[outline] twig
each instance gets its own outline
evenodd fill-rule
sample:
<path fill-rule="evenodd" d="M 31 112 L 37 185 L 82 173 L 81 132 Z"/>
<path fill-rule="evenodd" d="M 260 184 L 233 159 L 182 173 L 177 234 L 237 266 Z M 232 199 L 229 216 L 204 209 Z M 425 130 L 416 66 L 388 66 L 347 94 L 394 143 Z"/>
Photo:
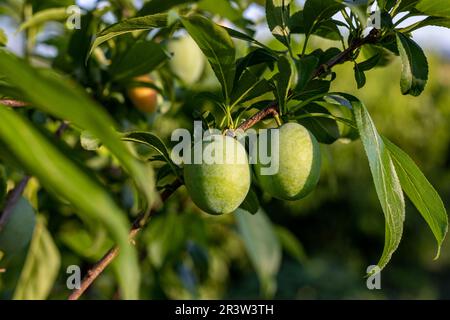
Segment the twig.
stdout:
<path fill-rule="evenodd" d="M 343 63 L 352 59 L 352 56 L 355 50 L 366 44 L 371 44 L 376 43 L 379 39 L 381 35 L 381 31 L 377 29 L 372 29 L 370 33 L 364 38 L 356 39 L 351 43 L 349 47 L 333 58 L 326 63 L 319 66 L 313 74 L 312 79 L 316 78 L 329 71 L 333 67 L 339 64 Z"/>
<path fill-rule="evenodd" d="M 246 131 L 247 130 L 252 127 L 256 124 L 264 119 L 269 116 L 272 116 L 277 117 L 279 114 L 277 108 L 278 110 L 278 105 L 274 103 L 254 115 L 250 118 L 243 122 L 243 123 L 239 125 L 238 130 Z"/>
<path fill-rule="evenodd" d="M 68 300 L 78 300 L 82 294 L 86 291 L 95 280 L 117 256 L 119 253 L 119 246 L 114 246 L 90 269 L 88 271 L 86 275 L 83 279 L 80 285 L 80 288 L 73 291 L 68 298 Z M 138 217 L 133 223 L 132 227 L 129 233 L 129 238 L 130 242 L 133 242 L 138 233 L 141 231 L 148 221 L 152 214 L 154 214 L 159 208 L 159 204 L 152 208 L 149 214 L 143 214 Z M 163 191 L 160 196 L 161 202 L 165 202 L 182 184 L 178 179 L 170 186 Z"/>
<path fill-rule="evenodd" d="M 326 63 L 319 66 L 312 75 L 311 80 L 312 80 L 326 73 L 332 68 L 337 65 L 345 62 L 352 59 L 352 56 L 355 50 L 366 44 L 371 44 L 376 43 L 379 39 L 381 35 L 381 31 L 377 29 L 372 29 L 370 33 L 364 38 L 356 39 L 351 43 L 349 47 L 333 58 Z M 247 120 L 242 123 L 237 129 L 245 131 L 260 121 L 267 117 L 271 115 L 277 118 L 278 114 L 278 108 L 276 104 L 273 104 L 263 109 Z M 227 134 L 234 137 L 234 131 L 229 131 Z"/>
<path fill-rule="evenodd" d="M 75 289 L 68 298 L 70 300 L 77 300 L 90 286 L 95 280 L 106 268 L 114 259 L 119 253 L 119 249 L 116 245 L 108 251 L 87 273 L 83 279 L 79 289 Z M 377 42 L 375 41 L 380 37 L 379 30 L 373 29 L 367 37 L 362 39 L 356 40 L 344 51 L 324 65 L 322 65 L 313 73 L 313 78 L 319 77 L 321 75 L 337 64 L 339 64 L 349 60 L 354 51 L 365 44 Z M 248 119 L 238 126 L 237 130 L 247 131 L 247 130 L 262 120 L 269 116 L 277 117 L 279 115 L 277 103 L 274 103 L 260 111 Z M 129 234 L 130 241 L 133 241 L 136 236 L 142 229 L 146 225 L 148 218 L 144 218 L 150 216 L 160 208 L 156 207 L 151 210 L 150 214 L 142 215 L 135 220 Z M 165 190 L 161 195 L 162 203 L 168 198 L 181 186 L 181 182 L 177 181 L 170 188 Z M 234 136 L 234 131 L 228 131 L 228 135 Z"/>

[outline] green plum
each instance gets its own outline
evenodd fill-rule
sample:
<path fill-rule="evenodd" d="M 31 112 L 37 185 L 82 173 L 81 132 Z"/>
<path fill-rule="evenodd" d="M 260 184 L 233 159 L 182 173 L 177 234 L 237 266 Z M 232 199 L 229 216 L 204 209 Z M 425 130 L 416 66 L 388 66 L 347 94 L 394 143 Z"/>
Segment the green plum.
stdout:
<path fill-rule="evenodd" d="M 257 179 L 262 189 L 274 197 L 283 200 L 297 200 L 303 198 L 313 190 L 317 184 L 320 176 L 321 161 L 320 148 L 316 138 L 303 126 L 297 123 L 286 123 L 278 129 L 270 129 L 273 130 L 279 130 L 279 140 L 274 142 L 278 147 L 278 171 L 273 174 L 265 174 L 260 170 L 269 166 L 263 165 L 258 159 L 254 167 Z M 270 142 L 275 135 L 269 133 L 268 145 L 270 151 Z M 271 159 L 276 160 L 273 154 Z"/>
<path fill-rule="evenodd" d="M 171 41 L 168 45 L 168 49 L 174 56 L 170 59 L 170 66 L 175 75 L 187 85 L 193 85 L 199 80 L 205 68 L 206 63 L 206 59 L 203 53 L 191 36 L 185 36 Z"/>
<path fill-rule="evenodd" d="M 197 164 L 193 161 L 184 165 L 184 178 L 186 187 L 194 203 L 204 211 L 210 214 L 217 215 L 233 212 L 240 206 L 246 197 L 249 191 L 251 182 L 251 172 L 246 151 L 242 144 L 230 137 L 219 135 L 213 135 L 210 141 L 201 141 L 196 143 L 191 151 L 192 159 L 195 152 L 197 156 L 202 146 L 203 154 L 203 160 Z M 217 157 L 216 161 L 211 161 L 211 157 Z"/>

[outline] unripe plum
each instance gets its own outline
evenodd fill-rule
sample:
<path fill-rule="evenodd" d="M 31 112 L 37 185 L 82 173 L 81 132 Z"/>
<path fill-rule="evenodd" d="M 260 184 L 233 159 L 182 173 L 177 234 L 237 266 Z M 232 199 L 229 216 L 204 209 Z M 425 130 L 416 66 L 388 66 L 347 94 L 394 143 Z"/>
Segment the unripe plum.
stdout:
<path fill-rule="evenodd" d="M 248 157 L 245 148 L 236 140 L 227 136 L 215 135 L 211 137 L 211 141 L 200 141 L 195 144 L 190 153 L 194 156 L 194 151 L 200 147 L 198 144 L 202 144 L 203 150 L 203 154 L 219 155 L 224 160 L 218 163 L 204 160 L 200 163 L 196 165 L 193 161 L 184 165 L 184 178 L 186 187 L 194 203 L 204 211 L 210 214 L 217 215 L 233 212 L 239 207 L 246 197 L 250 189 L 251 177 L 250 167 L 248 161 Z"/>

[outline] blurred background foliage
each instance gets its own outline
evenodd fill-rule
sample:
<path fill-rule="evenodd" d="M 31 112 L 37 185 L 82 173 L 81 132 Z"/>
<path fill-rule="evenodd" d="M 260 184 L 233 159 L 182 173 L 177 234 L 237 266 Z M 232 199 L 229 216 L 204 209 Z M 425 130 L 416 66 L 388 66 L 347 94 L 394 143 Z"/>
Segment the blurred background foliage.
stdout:
<path fill-rule="evenodd" d="M 343 299 L 380 298 L 385 299 L 450 298 L 450 246 L 448 240 L 444 242 L 440 259 L 433 262 L 436 245 L 431 233 L 414 207 L 408 203 L 404 235 L 398 250 L 382 274 L 382 290 L 368 291 L 364 277 L 367 266 L 377 261 L 384 240 L 384 220 L 361 143 L 341 141 L 331 146 L 323 146 L 323 170 L 318 188 L 305 199 L 291 203 L 279 201 L 262 195 L 262 208 L 273 223 L 276 236 L 282 247 L 281 265 L 276 277 L 275 299 Z M 136 241 L 142 274 L 141 299 L 214 298 L 260 298 L 261 294 L 258 280 L 233 215 L 217 217 L 203 214 L 192 203 L 182 187 L 154 217 Z M 395 56 L 388 68 L 378 68 L 367 73 L 367 85 L 361 90 L 356 89 L 352 63 L 335 68 L 338 77 L 333 90 L 352 93 L 365 102 L 380 132 L 408 152 L 439 192 L 447 208 L 450 203 L 450 59 L 443 54 L 429 51 L 430 79 L 425 91 L 420 97 L 402 96 L 398 87 L 401 63 Z M 98 97 L 96 87 L 106 75 L 91 65 L 86 68 L 72 51 L 88 50 L 82 34 L 86 29 L 67 35 L 58 24 L 48 24 L 37 37 L 32 58 L 37 62 L 69 74 L 100 102 L 119 123 L 123 131 L 133 129 L 152 131 L 169 143 L 172 129 L 191 126 L 193 111 L 211 109 L 212 105 L 195 98 L 198 91 L 219 92 L 220 88 L 206 63 L 200 80 L 188 88 L 177 88 L 177 103 L 161 102 L 157 113 L 145 114 L 131 107 L 129 102 L 115 92 Z M 75 216 L 74 209 L 41 188 L 33 178 L 24 195 L 40 213 L 39 223 L 45 223 L 55 246 L 49 249 L 48 259 L 57 259 L 58 274 L 48 293 L 48 299 L 64 299 L 68 294 L 65 269 L 71 265 L 80 265 L 83 271 L 100 258 L 113 243 L 102 225 Z M 136 198 L 131 182 L 118 167 L 110 153 L 103 147 L 90 151 L 82 147 L 93 142 L 72 128 L 64 133 L 63 139 L 70 146 L 72 155 L 98 175 L 131 218 L 137 215 Z M 113 268 L 108 268 L 84 296 L 85 299 L 106 299 L 119 297 Z M 31 108 L 20 111 L 44 130 L 54 131 L 58 125 L 55 119 Z M 9 190 L 24 174 L 19 168 L 12 169 L 6 155 L 2 154 L 5 166 L 0 163 L 0 176 L 6 177 Z M 9 273 L 0 273 L 0 298 L 11 298 L 13 288 Z M 14 28 L 13 12 L 1 12 L 4 25 Z M 23 255 L 8 264 L 8 271 L 20 272 Z M 313 37 L 309 47 L 329 47 L 329 41 Z M 35 11 L 42 5 L 54 6 L 51 1 L 34 1 Z M 238 50 L 246 51 L 241 42 L 237 42 Z M 276 43 L 266 42 L 270 47 L 277 47 Z M 139 153 L 149 155 L 145 148 Z"/>

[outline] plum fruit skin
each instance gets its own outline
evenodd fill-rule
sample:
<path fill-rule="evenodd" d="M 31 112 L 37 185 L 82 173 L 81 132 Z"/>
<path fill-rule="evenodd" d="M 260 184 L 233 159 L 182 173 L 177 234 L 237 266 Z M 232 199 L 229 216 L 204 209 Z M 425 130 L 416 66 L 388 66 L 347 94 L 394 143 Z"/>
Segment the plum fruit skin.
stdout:
<path fill-rule="evenodd" d="M 274 197 L 283 200 L 298 200 L 309 194 L 316 186 L 320 177 L 321 161 L 320 147 L 315 137 L 302 125 L 295 123 L 286 123 L 279 128 L 279 169 L 277 173 L 273 175 L 261 175 L 261 167 L 265 167 L 257 162 L 254 166 L 255 175 L 262 189 Z"/>
<path fill-rule="evenodd" d="M 173 40 L 168 44 L 168 49 L 173 55 L 170 61 L 170 66 L 173 73 L 187 85 L 194 85 L 201 77 L 205 68 L 205 58 L 201 50 L 191 36 L 184 36 L 181 38 Z"/>
<path fill-rule="evenodd" d="M 246 197 L 249 191 L 251 182 L 251 172 L 246 151 L 244 147 L 236 140 L 228 136 L 216 135 L 212 137 L 212 141 L 197 142 L 202 144 L 204 150 L 213 150 L 210 148 L 216 148 L 219 152 L 223 152 L 223 158 L 226 160 L 221 164 L 208 164 L 204 161 L 200 164 L 184 164 L 184 177 L 186 187 L 194 203 L 201 209 L 209 214 L 218 215 L 234 212 L 242 203 Z M 190 151 L 193 156 L 195 147 Z M 229 150 L 235 150 L 232 155 Z"/>

